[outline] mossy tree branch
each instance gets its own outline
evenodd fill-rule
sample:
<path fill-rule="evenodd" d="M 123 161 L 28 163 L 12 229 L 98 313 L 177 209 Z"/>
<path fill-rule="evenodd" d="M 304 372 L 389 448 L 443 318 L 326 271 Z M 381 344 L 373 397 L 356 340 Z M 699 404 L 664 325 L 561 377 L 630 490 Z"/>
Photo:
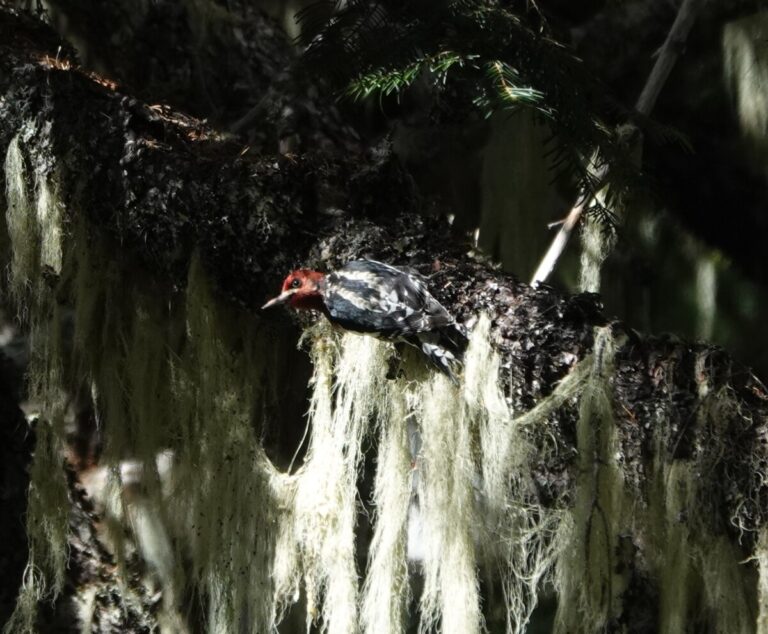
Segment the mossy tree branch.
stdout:
<path fill-rule="evenodd" d="M 147 305 L 104 307 L 104 313 L 132 310 L 149 324 L 133 347 L 108 349 L 133 356 L 171 382 L 175 365 L 160 365 L 149 349 L 145 360 L 140 345 L 159 342 L 180 359 L 195 328 L 203 331 L 216 321 L 205 310 L 230 314 L 228 323 L 278 329 L 286 314 L 264 317 L 255 310 L 295 263 L 329 268 L 361 255 L 420 267 L 447 308 L 469 326 L 478 325 L 473 363 L 467 362 L 467 386 L 462 394 L 417 375 L 409 384 L 366 377 L 347 345 L 335 367 L 322 343 L 313 348 L 318 365 L 312 415 L 329 406 L 332 384 L 343 385 L 345 395 L 362 390 L 363 379 L 391 394 L 389 416 L 423 407 L 424 429 L 457 446 L 464 462 L 476 456 L 495 525 L 484 527 L 491 534 L 517 513 L 533 541 L 530 551 L 520 546 L 522 539 L 505 542 L 509 589 L 534 574 L 521 563 L 536 548 L 543 568 L 535 573 L 555 579 L 560 599 L 558 623 L 567 631 L 638 622 L 638 612 L 652 615 L 643 631 L 692 622 L 704 612 L 732 625 L 735 613 L 748 631 L 768 597 L 760 597 L 756 578 L 766 574 L 755 561 L 760 561 L 768 504 L 765 387 L 723 351 L 672 339 L 645 337 L 604 317 L 596 295 L 565 296 L 545 287 L 530 289 L 472 254 L 432 211 L 386 148 L 368 153 L 309 152 L 298 157 L 251 156 L 232 139 L 167 107 L 147 107 L 109 82 L 79 70 L 72 52 L 38 22 L 0 10 L 0 156 L 14 155 L 6 166 L 6 204 L 10 218 L 29 197 L 42 211 L 42 187 L 63 209 L 57 230 L 64 266 L 48 253 L 27 258 L 22 281 L 37 290 L 20 316 L 35 328 L 51 317 L 40 308 L 75 305 L 77 315 L 84 300 L 66 272 L 66 262 L 91 249 L 91 237 L 109 248 L 98 251 L 97 266 L 115 273 L 114 285 L 128 281 L 142 291 Z M 199 316 L 187 305 L 186 335 L 164 330 L 152 321 L 158 314 L 172 322 L 189 281 L 200 276 L 200 263 L 215 292 L 196 298 Z M 449 499 L 464 514 L 475 498 L 461 465 L 451 465 L 451 474 L 430 472 L 421 487 L 426 497 L 444 485 L 444 478 L 460 490 L 465 504 Z M 354 411 L 357 442 L 336 482 L 354 481 L 365 424 L 374 409 Z M 185 375 L 184 381 L 226 382 L 224 377 L 205 374 L 202 359 L 222 354 L 211 341 L 191 355 L 201 373 Z M 450 564 L 472 571 L 475 546 L 463 538 L 460 560 Z M 511 593 L 526 604 L 509 609 L 521 628 L 534 599 Z M 428 619 L 440 619 L 439 593 L 421 600 Z M 22 248 L 12 227 L 3 234 L 5 256 Z M 404 465 L 403 438 L 391 438 L 392 464 Z M 719 595 L 710 576 L 739 581 Z M 458 398 L 461 419 L 445 409 L 446 398 Z M 93 349 L 92 372 L 111 370 Z M 285 380 L 281 398 L 307 386 Z M 333 425 L 344 422 L 337 410 L 326 419 L 333 440 Z M 304 553 L 313 553 L 312 537 L 300 532 Z M 381 350 L 364 350 L 383 372 Z M 44 232 L 51 215 L 38 214 L 36 232 Z M 344 522 L 356 499 L 345 490 Z M 429 518 L 439 525 L 440 506 L 426 507 Z M 321 595 L 326 576 L 309 575 Z M 257 616 L 264 623 L 275 616 L 269 605 Z M 350 556 L 345 563 L 345 583 L 355 568 Z M 147 381 L 114 371 L 125 383 Z M 685 578 L 677 577 L 678 561 L 686 561 Z M 471 610 L 456 616 L 478 624 Z M 504 496 L 510 491 L 526 493 L 512 502 Z M 106 420 L 105 434 L 132 430 L 110 428 Z M 265 511 L 258 521 L 278 521 Z M 471 515 L 462 518 L 462 527 L 471 526 Z M 455 526 L 441 540 L 461 532 Z M 247 344 L 234 355 L 247 356 Z M 78 376 L 67 377 L 74 390 Z"/>

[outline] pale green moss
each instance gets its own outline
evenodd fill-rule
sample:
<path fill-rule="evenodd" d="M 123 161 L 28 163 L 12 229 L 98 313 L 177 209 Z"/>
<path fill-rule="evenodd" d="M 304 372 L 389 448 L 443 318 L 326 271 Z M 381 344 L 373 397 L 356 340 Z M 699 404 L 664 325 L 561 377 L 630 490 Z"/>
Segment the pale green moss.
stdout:
<path fill-rule="evenodd" d="M 756 556 L 759 576 L 757 590 L 758 617 L 757 620 L 757 634 L 768 634 L 768 529 L 763 528 L 760 533 L 758 543 Z"/>
<path fill-rule="evenodd" d="M 35 626 L 38 601 L 55 600 L 63 588 L 68 551 L 68 519 L 69 503 L 67 486 L 62 468 L 61 435 L 56 433 L 46 421 L 38 421 L 36 428 L 36 446 L 30 476 L 30 486 L 27 515 L 27 531 L 29 543 L 29 558 L 15 612 L 4 628 L 6 634 L 32 634 L 38 631 Z"/>
<path fill-rule="evenodd" d="M 763 43 L 768 32 L 768 16 L 762 11 L 726 24 L 722 31 L 723 69 L 726 81 L 732 93 L 743 134 L 760 146 L 764 146 L 768 129 L 768 96 L 765 87 L 768 82 L 768 59 Z"/>
<path fill-rule="evenodd" d="M 19 314 L 24 318 L 30 297 L 31 284 L 38 283 L 38 268 L 39 260 L 38 245 L 39 237 L 33 201 L 30 191 L 30 181 L 32 177 L 27 160 L 23 152 L 18 134 L 9 143 L 5 159 L 6 207 L 6 223 L 12 247 L 9 275 L 9 285 L 12 296 L 19 309 Z"/>
<path fill-rule="evenodd" d="M 385 632 L 397 633 L 404 631 L 407 614 L 406 609 L 410 594 L 406 555 L 408 511 L 413 488 L 413 473 L 407 426 L 408 408 L 405 396 L 407 389 L 404 378 L 389 383 L 379 426 L 379 447 L 374 491 L 375 527 L 369 553 L 369 566 L 366 574 L 361 613 L 361 623 L 366 634 Z"/>
<path fill-rule="evenodd" d="M 422 522 L 422 537 L 424 584 L 420 601 L 421 631 L 426 631 L 439 622 L 441 631 L 448 633 L 465 633 L 480 632 L 481 625 L 476 553 L 474 540 L 480 521 L 475 500 L 474 483 L 478 477 L 473 456 L 473 429 L 464 416 L 458 390 L 444 377 L 435 375 L 421 389 L 412 403 L 420 425 L 422 446 L 419 457 L 419 500 Z"/>
<path fill-rule="evenodd" d="M 30 359 L 28 381 L 28 408 L 36 419 L 36 442 L 30 475 L 30 485 L 26 520 L 29 545 L 29 562 L 16 612 L 4 631 L 13 633 L 32 631 L 37 600 L 55 600 L 64 586 L 68 550 L 68 528 L 69 496 L 63 467 L 63 447 L 66 419 L 70 416 L 68 395 L 63 384 L 63 348 L 61 338 L 62 314 L 57 302 L 42 292 L 44 283 L 40 276 L 41 230 L 60 232 L 61 217 L 45 213 L 37 214 L 36 209 L 61 209 L 62 204 L 56 196 L 57 184 L 46 182 L 35 189 L 30 186 L 37 176 L 17 134 L 9 145 L 5 163 L 6 195 L 6 221 L 12 248 L 8 285 L 20 315 L 29 327 Z M 45 255 L 51 257 L 49 242 Z"/>
<path fill-rule="evenodd" d="M 614 355 L 621 343 L 615 341 L 608 327 L 596 330 L 594 353 L 581 363 L 592 366 L 581 392 L 577 430 L 578 465 L 575 497 L 570 521 L 564 524 L 558 538 L 564 541 L 563 555 L 558 562 L 556 580 L 559 601 L 556 622 L 556 632 L 600 632 L 611 619 L 621 613 L 621 596 L 628 583 L 619 564 L 619 536 L 628 532 L 632 511 L 632 504 L 625 489 L 621 468 L 616 458 L 619 453 L 609 380 L 613 373 Z"/>

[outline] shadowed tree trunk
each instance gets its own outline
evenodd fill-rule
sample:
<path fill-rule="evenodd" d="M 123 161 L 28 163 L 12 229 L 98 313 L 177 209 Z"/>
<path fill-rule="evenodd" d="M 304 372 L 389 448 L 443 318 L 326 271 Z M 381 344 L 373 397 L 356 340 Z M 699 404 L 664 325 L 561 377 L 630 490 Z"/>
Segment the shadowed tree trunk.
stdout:
<path fill-rule="evenodd" d="M 596 295 L 565 296 L 547 287 L 533 289 L 496 270 L 453 233 L 384 143 L 367 151 L 344 126 L 319 126 L 291 152 L 277 153 L 280 142 L 298 133 L 279 132 L 285 108 L 265 107 L 265 129 L 279 131 L 254 149 L 173 108 L 148 105 L 103 78 L 81 69 L 71 48 L 40 23 L 5 9 L 0 14 L 0 156 L 4 157 L 2 255 L 10 273 L 2 296 L 30 337 L 29 405 L 39 413 L 27 519 L 31 563 L 9 631 L 268 631 L 287 614 L 284 631 L 307 617 L 337 632 L 405 631 L 409 623 L 441 624 L 444 632 L 479 632 L 484 619 L 491 630 L 522 631 L 541 592 L 557 596 L 556 631 L 768 631 L 768 582 L 765 526 L 768 392 L 754 376 L 716 347 L 639 334 L 604 315 Z M 327 270 L 362 256 L 419 268 L 440 301 L 473 332 L 460 387 L 433 375 L 413 354 L 373 340 L 331 331 L 315 318 L 256 310 L 298 264 Z M 2 558 L 1 598 L 19 588 L 18 561 Z M 23 464 L 30 448 L 14 445 L 7 464 Z M 81 433 L 92 438 L 86 449 L 71 440 Z M 319 120 L 331 110 L 318 99 Z M 11 491 L 23 485 L 8 471 Z"/>

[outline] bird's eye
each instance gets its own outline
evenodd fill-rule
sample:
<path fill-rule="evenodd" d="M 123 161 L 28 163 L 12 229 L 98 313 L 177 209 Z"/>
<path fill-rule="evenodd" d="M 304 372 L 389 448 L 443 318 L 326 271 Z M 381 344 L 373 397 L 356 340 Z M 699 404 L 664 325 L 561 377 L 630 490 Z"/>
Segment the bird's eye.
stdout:
<path fill-rule="evenodd" d="M 299 287 L 301 284 L 301 282 L 298 278 L 294 278 L 290 284 L 291 288 L 295 289 Z"/>

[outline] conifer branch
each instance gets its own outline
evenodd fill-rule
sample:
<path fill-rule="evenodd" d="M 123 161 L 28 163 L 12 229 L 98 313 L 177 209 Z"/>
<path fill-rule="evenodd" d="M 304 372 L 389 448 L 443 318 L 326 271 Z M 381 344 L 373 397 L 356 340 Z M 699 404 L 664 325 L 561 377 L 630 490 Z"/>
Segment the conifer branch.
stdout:
<path fill-rule="evenodd" d="M 675 20 L 660 51 L 656 62 L 647 81 L 642 90 L 634 110 L 641 115 L 648 116 L 652 110 L 662 89 L 683 49 L 688 35 L 698 12 L 706 0 L 683 0 Z M 566 246 L 574 229 L 583 215 L 584 210 L 590 206 L 592 199 L 590 192 L 582 192 L 574 205 L 569 212 L 540 263 L 531 281 L 532 286 L 544 282 L 549 277 Z M 599 192 L 610 171 L 607 163 L 603 163 L 600 167 L 592 172 L 594 179 L 600 184 L 594 189 Z"/>

